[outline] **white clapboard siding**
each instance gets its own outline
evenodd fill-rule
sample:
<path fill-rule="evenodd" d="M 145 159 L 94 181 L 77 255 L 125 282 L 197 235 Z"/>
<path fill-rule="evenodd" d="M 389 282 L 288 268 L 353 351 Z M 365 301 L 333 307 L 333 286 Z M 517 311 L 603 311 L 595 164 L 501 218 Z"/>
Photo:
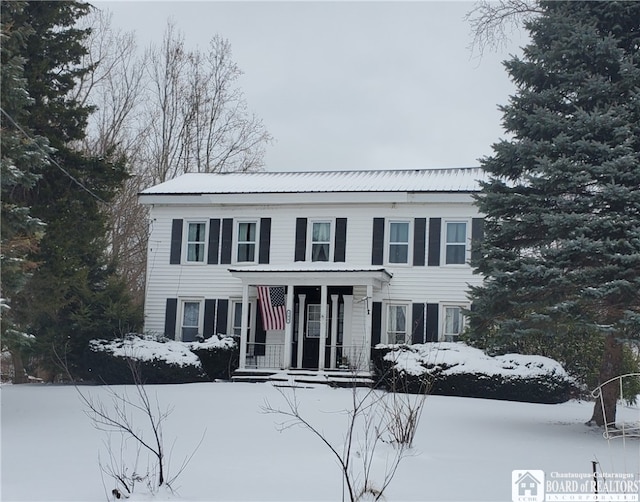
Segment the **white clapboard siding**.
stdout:
<path fill-rule="evenodd" d="M 408 192 L 413 174 L 408 171 L 402 180 L 393 174 L 351 175 L 325 174 L 342 183 L 339 193 L 308 190 L 308 200 L 299 193 L 282 193 L 277 190 L 276 179 L 295 187 L 294 178 L 284 175 L 259 177 L 266 183 L 254 193 L 242 190 L 242 176 L 214 178 L 221 175 L 191 177 L 186 181 L 151 188 L 142 194 L 141 202 L 150 204 L 151 230 L 148 247 L 145 311 L 145 331 L 164 333 L 166 302 L 168 298 L 230 299 L 242 297 L 242 282 L 230 274 L 229 268 L 238 268 L 246 264 L 196 264 L 170 265 L 170 254 L 172 221 L 177 218 L 187 222 L 230 218 L 234 220 L 234 254 L 236 250 L 235 227 L 238 220 L 271 218 L 269 267 L 294 265 L 296 219 L 323 220 L 347 219 L 346 265 L 356 269 L 372 267 L 373 218 L 413 221 L 414 218 L 425 218 L 427 222 L 426 234 L 428 242 L 430 218 L 440 218 L 442 223 L 441 238 L 443 242 L 446 220 L 468 221 L 470 237 L 472 218 L 481 217 L 473 203 L 470 193 L 477 190 L 472 178 L 478 170 L 458 170 L 441 170 L 432 176 L 438 180 L 432 194 L 420 173 L 420 193 Z M 427 266 L 427 243 L 424 266 L 401 265 L 385 263 L 381 266 L 392 275 L 391 281 L 380 290 L 375 290 L 368 303 L 396 301 L 430 304 L 450 303 L 468 305 L 467 293 L 469 285 L 479 285 L 483 279 L 467 265 Z M 367 303 L 357 301 L 367 296 L 365 286 L 355 286 L 353 294 L 351 345 L 366 343 L 367 335 L 364 331 Z M 402 181 L 393 192 L 384 192 L 384 179 Z M 322 173 L 315 173 L 313 177 L 300 176 L 299 181 L 324 179 Z M 196 180 L 207 180 L 207 191 L 198 191 Z M 224 180 L 224 191 L 215 192 L 216 179 Z M 347 190 L 356 190 L 359 182 L 363 183 L 362 192 L 351 194 Z M 373 184 L 368 192 L 364 183 L 368 178 Z M 238 179 L 238 190 L 234 192 L 231 184 Z M 444 250 L 441 244 L 441 263 L 444 258 Z"/>

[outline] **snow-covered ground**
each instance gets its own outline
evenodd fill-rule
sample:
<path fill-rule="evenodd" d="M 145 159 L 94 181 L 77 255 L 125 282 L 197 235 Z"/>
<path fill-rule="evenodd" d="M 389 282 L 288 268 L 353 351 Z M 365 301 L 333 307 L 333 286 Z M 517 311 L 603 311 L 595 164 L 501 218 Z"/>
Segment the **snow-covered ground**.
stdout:
<path fill-rule="evenodd" d="M 428 396 L 411 455 L 404 459 L 386 494 L 386 501 L 512 501 L 512 470 L 544 470 L 548 478 L 551 473 L 591 473 L 593 460 L 603 472 L 640 473 L 640 439 L 605 441 L 600 430 L 583 425 L 591 415 L 592 403 L 580 402 L 546 405 L 439 396 Z M 280 432 L 277 426 L 283 418 L 262 411 L 266 399 L 273 407 L 284 407 L 283 396 L 270 384 L 226 383 L 200 383 L 180 385 L 149 386 L 149 394 L 163 406 L 174 407 L 164 428 L 165 442 L 172 449 L 170 470 L 175 472 L 205 434 L 200 448 L 174 485 L 176 492 L 170 499 L 183 501 L 342 501 L 342 477 L 338 466 L 326 447 L 306 429 L 293 428 Z M 82 501 L 107 500 L 106 490 L 113 488 L 110 480 L 102 478 L 97 457 L 105 458 L 104 433 L 93 428 L 73 386 L 31 385 L 0 387 L 2 428 L 1 500 L 6 501 Z M 343 436 L 346 420 L 343 410 L 349 407 L 351 391 L 321 386 L 296 390 L 303 414 L 338 446 Z M 619 417 L 626 421 L 640 421 L 640 408 L 619 405 Z M 105 387 L 80 387 L 85 394 L 108 401 Z M 122 392 L 127 388 L 116 386 L 115 390 Z"/>

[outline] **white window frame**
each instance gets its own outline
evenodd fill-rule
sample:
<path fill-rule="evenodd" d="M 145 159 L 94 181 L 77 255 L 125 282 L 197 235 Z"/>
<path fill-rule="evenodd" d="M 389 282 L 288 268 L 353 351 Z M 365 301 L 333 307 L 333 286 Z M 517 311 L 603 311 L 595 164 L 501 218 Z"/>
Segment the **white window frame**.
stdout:
<path fill-rule="evenodd" d="M 412 226 L 412 222 L 408 219 L 390 219 L 387 223 L 385 231 L 385 245 L 386 263 L 393 266 L 404 266 L 411 265 L 413 257 L 412 258 L 413 248 L 412 241 L 413 237 Z M 391 254 L 391 245 L 405 244 L 402 242 L 391 242 L 391 228 L 392 224 L 401 224 L 406 224 L 408 229 L 406 246 L 407 244 L 407 258 L 406 262 L 390 262 Z"/>
<path fill-rule="evenodd" d="M 466 317 L 462 311 L 469 309 L 469 304 L 461 303 L 445 303 L 440 305 L 440 315 L 441 323 L 439 340 L 442 341 L 454 342 L 458 341 L 460 334 L 464 333 L 467 321 Z M 460 316 L 459 323 L 459 333 L 447 332 L 447 310 L 455 308 L 460 309 L 459 316 Z"/>
<path fill-rule="evenodd" d="M 385 339 L 387 344 L 407 343 L 411 343 L 411 321 L 410 317 L 411 311 L 411 302 L 407 301 L 389 301 L 384 303 L 384 319 L 382 320 Z M 389 327 L 390 315 L 391 307 L 403 307 L 405 311 L 405 331 L 404 342 L 398 342 L 396 336 L 399 331 L 390 332 Z"/>
<path fill-rule="evenodd" d="M 470 258 L 470 236 L 469 234 L 471 225 L 469 219 L 448 219 L 443 221 L 442 242 L 441 250 L 442 254 L 442 261 L 445 266 L 450 266 L 454 267 L 467 266 Z M 450 243 L 447 241 L 448 227 L 449 224 L 465 224 L 465 238 L 464 243 Z M 463 263 L 447 263 L 447 250 L 449 245 L 461 246 L 464 245 L 464 259 Z"/>
<path fill-rule="evenodd" d="M 200 297 L 181 297 L 179 300 L 179 314 L 175 339 L 178 341 L 183 341 L 183 329 L 186 327 L 197 327 L 198 331 L 194 339 L 197 340 L 198 338 L 203 336 L 204 326 L 204 298 Z M 189 303 L 196 303 L 199 305 L 198 310 L 198 322 L 197 326 L 184 326 L 185 305 Z"/>
<path fill-rule="evenodd" d="M 313 262 L 313 247 L 314 243 L 313 238 L 313 228 L 314 224 L 329 224 L 329 241 L 319 241 L 315 244 L 321 243 L 322 244 L 328 244 L 328 260 L 324 261 L 317 261 L 317 263 L 324 263 L 333 262 L 334 258 L 335 224 L 333 219 L 323 218 L 309 219 L 307 238 L 307 253 L 306 260 L 312 262 Z"/>
<path fill-rule="evenodd" d="M 260 226 L 260 221 L 256 218 L 244 218 L 235 220 L 234 225 L 234 249 L 233 262 L 239 264 L 254 264 L 258 263 Z M 240 241 L 240 224 L 255 223 L 255 239 L 253 242 L 249 241 Z M 252 244 L 254 245 L 254 259 L 251 261 L 242 261 L 238 260 L 239 248 L 240 244 Z"/>
<path fill-rule="evenodd" d="M 184 246 L 184 263 L 188 264 L 199 265 L 207 263 L 208 241 L 209 226 L 205 220 L 186 220 L 183 238 Z M 204 225 L 204 235 L 201 240 L 195 241 L 189 241 L 189 229 L 191 225 L 197 225 Z M 190 245 L 202 245 L 202 260 L 189 260 L 189 251 Z"/>

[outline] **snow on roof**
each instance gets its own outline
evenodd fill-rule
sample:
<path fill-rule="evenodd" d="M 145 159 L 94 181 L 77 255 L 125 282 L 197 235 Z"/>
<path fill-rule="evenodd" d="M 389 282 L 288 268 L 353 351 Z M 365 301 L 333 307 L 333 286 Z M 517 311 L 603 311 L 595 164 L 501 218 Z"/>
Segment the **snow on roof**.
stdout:
<path fill-rule="evenodd" d="M 362 266 L 356 267 L 345 264 L 329 262 L 297 262 L 292 265 L 251 265 L 234 267 L 229 269 L 230 271 L 237 272 L 266 273 L 287 273 L 292 272 L 296 273 L 305 272 L 338 272 L 342 273 L 347 272 L 365 273 L 370 272 L 387 272 L 383 266 Z"/>
<path fill-rule="evenodd" d="M 474 192 L 480 190 L 479 181 L 487 178 L 486 173 L 479 168 L 450 168 L 444 169 L 382 170 L 291 172 L 204 173 L 188 173 L 142 191 L 140 195 L 195 194 L 283 193 L 356 192 Z"/>

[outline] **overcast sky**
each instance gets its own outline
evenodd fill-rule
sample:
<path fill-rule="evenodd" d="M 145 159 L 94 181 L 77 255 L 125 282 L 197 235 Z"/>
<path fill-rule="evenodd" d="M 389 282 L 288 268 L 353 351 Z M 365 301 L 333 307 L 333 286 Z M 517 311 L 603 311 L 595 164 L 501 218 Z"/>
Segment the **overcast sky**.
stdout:
<path fill-rule="evenodd" d="M 266 169 L 272 171 L 423 168 L 476 166 L 480 157 L 491 154 L 491 144 L 503 136 L 498 104 L 505 104 L 514 89 L 501 63 L 526 42 L 525 33 L 514 33 L 510 45 L 500 52 L 486 52 L 480 59 L 470 51 L 470 26 L 463 16 L 473 8 L 472 2 L 453 1 L 443 2 L 414 1 L 410 2 L 289 2 L 148 1 L 142 2 L 93 2 L 94 6 L 112 11 L 114 27 L 136 31 L 140 45 L 160 44 L 168 18 L 185 34 L 187 45 L 205 48 L 215 33 L 230 41 L 234 60 L 244 73 L 239 82 L 250 110 L 260 117 L 276 142 L 267 148 Z"/>

